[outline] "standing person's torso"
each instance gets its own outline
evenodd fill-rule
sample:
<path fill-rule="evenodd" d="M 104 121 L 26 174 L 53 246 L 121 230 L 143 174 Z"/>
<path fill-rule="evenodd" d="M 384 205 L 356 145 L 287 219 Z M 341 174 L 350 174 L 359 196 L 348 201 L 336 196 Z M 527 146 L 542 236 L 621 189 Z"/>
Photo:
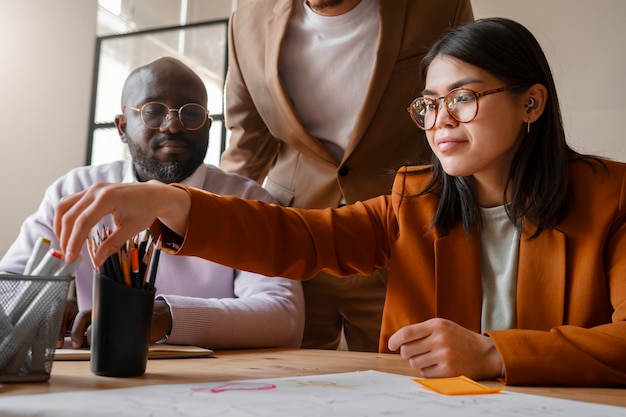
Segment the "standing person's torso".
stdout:
<path fill-rule="evenodd" d="M 233 137 L 249 135 L 271 135 L 278 143 L 265 186 L 281 204 L 302 207 L 336 207 L 344 196 L 347 203 L 389 193 L 395 172 L 399 166 L 418 160 L 418 152 L 429 157 L 423 134 L 411 121 L 405 109 L 424 87 L 419 75 L 419 63 L 431 44 L 446 28 L 471 18 L 471 9 L 465 1 L 452 0 L 433 3 L 421 0 L 407 1 L 382 1 L 378 4 L 378 30 L 372 66 L 368 71 L 358 71 L 361 80 L 368 80 L 361 97 L 350 97 L 350 87 L 334 86 L 334 96 L 353 103 L 350 114 L 337 115 L 334 120 L 344 121 L 343 137 L 321 138 L 317 135 L 329 136 L 327 126 L 309 127 L 309 119 L 299 116 L 303 106 L 289 95 L 289 80 L 280 66 L 286 51 L 291 17 L 295 7 L 290 0 L 258 0 L 234 12 L 231 22 L 231 67 L 227 84 L 227 124 L 233 128 Z M 340 54 L 326 70 L 324 78 L 309 85 L 309 91 L 326 88 L 319 86 L 331 78 L 345 84 L 355 70 L 349 54 Z M 246 174 L 246 161 L 233 161 L 227 149 L 221 164 L 222 168 Z M 253 105 L 259 119 L 244 127 L 242 108 Z M 328 107 L 320 110 L 337 109 L 340 103 L 320 104 L 320 98 L 304 104 Z"/>
<path fill-rule="evenodd" d="M 378 0 L 363 0 L 355 8 L 344 14 L 337 16 L 324 16 L 316 13 L 302 3 L 296 1 L 282 45 L 279 66 L 279 73 L 296 114 L 306 131 L 319 140 L 338 161 L 342 160 L 350 139 L 356 119 L 361 107 L 372 71 L 379 38 L 379 23 Z"/>

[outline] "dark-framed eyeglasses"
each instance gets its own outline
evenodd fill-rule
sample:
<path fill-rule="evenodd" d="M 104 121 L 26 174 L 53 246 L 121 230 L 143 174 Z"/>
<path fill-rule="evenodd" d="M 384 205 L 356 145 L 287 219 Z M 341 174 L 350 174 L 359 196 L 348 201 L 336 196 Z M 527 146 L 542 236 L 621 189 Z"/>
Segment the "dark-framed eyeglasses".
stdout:
<path fill-rule="evenodd" d="M 477 114 L 479 106 L 477 101 L 481 97 L 513 89 L 518 87 L 512 87 L 504 86 L 499 88 L 478 92 L 464 87 L 454 89 L 444 96 L 434 99 L 426 97 L 419 97 L 414 100 L 407 109 L 414 123 L 420 128 L 424 130 L 429 130 L 434 127 L 438 114 L 439 106 L 438 101 L 442 100 L 450 116 L 461 123 L 467 123 L 473 121 Z"/>
<path fill-rule="evenodd" d="M 148 102 L 139 107 L 128 106 L 129 109 L 139 112 L 143 123 L 147 127 L 151 129 L 159 129 L 163 124 L 170 112 L 176 112 L 180 123 L 186 130 L 197 130 L 203 127 L 206 122 L 209 118 L 209 111 L 203 106 L 196 103 L 188 103 L 177 109 L 173 109 L 160 102 Z"/>

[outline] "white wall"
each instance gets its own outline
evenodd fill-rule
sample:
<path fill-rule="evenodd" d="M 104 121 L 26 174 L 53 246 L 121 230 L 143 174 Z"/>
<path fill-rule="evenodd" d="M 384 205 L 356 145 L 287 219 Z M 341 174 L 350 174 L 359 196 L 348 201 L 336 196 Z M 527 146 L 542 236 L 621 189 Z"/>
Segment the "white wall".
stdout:
<path fill-rule="evenodd" d="M 3 198 L 0 220 L 0 256 L 4 253 L 14 239 L 24 218 L 35 210 L 48 184 L 71 168 L 83 164 L 85 159 L 97 10 L 97 0 L 0 0 L 0 53 L 2 57 L 0 68 L 0 117 L 1 134 L 0 193 Z M 557 84 L 570 143 L 577 149 L 626 161 L 626 151 L 619 122 L 626 119 L 626 105 L 622 99 L 626 94 L 626 28 L 620 20 L 626 13 L 626 1 L 615 0 L 472 0 L 476 17 L 501 16 L 512 18 L 526 25 L 538 38 L 550 60 Z M 239 6 L 255 0 L 238 0 Z"/>
<path fill-rule="evenodd" d="M 555 78 L 564 121 L 570 145 L 580 151 L 596 154 L 626 162 L 626 147 L 620 122 L 626 120 L 626 65 L 626 26 L 622 23 L 626 12 L 626 1 L 619 0 L 471 0 L 477 18 L 492 16 L 499 16 L 511 18 L 527 26 L 538 39 L 548 58 Z"/>
<path fill-rule="evenodd" d="M 90 97 L 95 40 L 97 0 L 0 0 L 0 54 L 2 62 L 0 66 L 0 155 L 0 194 L 3 200 L 0 211 L 0 255 L 4 254 L 18 233 L 20 225 L 27 215 L 35 211 L 48 184 L 71 168 L 82 165 L 85 159 L 88 128 Z"/>

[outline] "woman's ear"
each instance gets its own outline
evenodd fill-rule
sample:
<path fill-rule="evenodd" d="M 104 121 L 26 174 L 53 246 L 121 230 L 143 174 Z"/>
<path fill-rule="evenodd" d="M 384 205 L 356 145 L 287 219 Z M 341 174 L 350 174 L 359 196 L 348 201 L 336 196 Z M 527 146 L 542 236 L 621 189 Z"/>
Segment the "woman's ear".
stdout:
<path fill-rule="evenodd" d="M 526 121 L 528 123 L 533 123 L 541 116 L 545 108 L 548 97 L 548 91 L 544 85 L 537 83 L 532 85 L 524 95 L 526 99 L 524 106 L 528 117 Z"/>
<path fill-rule="evenodd" d="M 125 131 L 126 125 L 126 118 L 124 115 L 120 114 L 116 115 L 114 121 L 118 131 L 120 138 L 123 143 L 127 143 L 128 141 L 126 137 Z"/>

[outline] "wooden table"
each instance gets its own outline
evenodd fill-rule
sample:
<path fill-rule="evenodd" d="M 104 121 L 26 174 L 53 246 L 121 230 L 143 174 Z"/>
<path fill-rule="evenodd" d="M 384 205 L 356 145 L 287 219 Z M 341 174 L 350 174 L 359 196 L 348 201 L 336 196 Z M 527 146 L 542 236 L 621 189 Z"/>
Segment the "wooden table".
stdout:
<path fill-rule="evenodd" d="M 148 361 L 146 373 L 142 376 L 131 378 L 114 378 L 97 376 L 91 373 L 89 361 L 58 361 L 53 364 L 50 380 L 46 382 L 28 383 L 13 383 L 0 385 L 0 396 L 45 393 L 52 393 L 134 387 L 144 385 L 211 382 L 261 378 L 273 378 L 371 370 L 407 375 L 420 376 L 399 355 L 357 352 L 297 349 L 257 349 L 247 350 L 218 351 L 210 358 L 176 359 L 153 359 Z M 510 391 L 626 407 L 626 389 L 612 388 L 517 387 L 505 387 Z M 500 386 L 499 381 L 480 381 L 489 386 Z"/>

